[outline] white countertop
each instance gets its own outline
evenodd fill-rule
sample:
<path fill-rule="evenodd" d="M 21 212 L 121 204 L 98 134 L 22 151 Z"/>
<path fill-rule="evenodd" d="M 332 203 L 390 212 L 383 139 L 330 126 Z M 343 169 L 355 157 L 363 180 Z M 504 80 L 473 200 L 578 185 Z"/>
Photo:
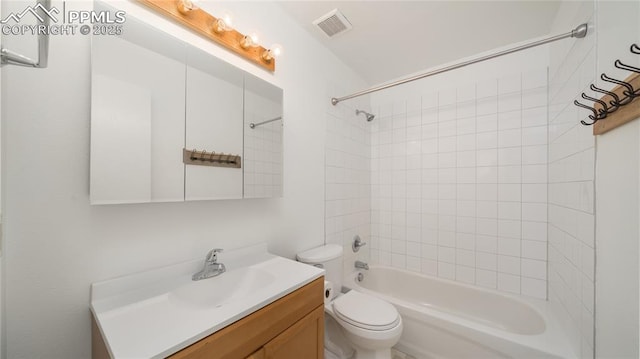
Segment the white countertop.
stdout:
<path fill-rule="evenodd" d="M 268 254 L 265 243 L 219 254 L 219 262 L 226 265 L 228 271 L 219 276 L 195 282 L 191 280 L 192 274 L 202 269 L 205 254 L 199 259 L 175 265 L 92 284 L 91 289 L 91 310 L 111 356 L 115 358 L 164 358 L 190 345 L 311 282 L 324 274 L 324 270 L 288 259 Z M 260 274 L 229 300 L 217 306 L 209 306 L 199 303 L 207 300 L 207 295 L 196 299 L 196 303 L 183 302 L 176 293 L 188 293 L 192 286 L 216 285 L 215 279 L 231 278 L 235 275 L 247 271 Z"/>

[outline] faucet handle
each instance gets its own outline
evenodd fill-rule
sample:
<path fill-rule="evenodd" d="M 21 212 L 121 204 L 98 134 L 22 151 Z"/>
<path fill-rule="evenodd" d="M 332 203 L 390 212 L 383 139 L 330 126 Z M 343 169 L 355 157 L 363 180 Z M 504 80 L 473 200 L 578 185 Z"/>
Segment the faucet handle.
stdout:
<path fill-rule="evenodd" d="M 217 262 L 217 254 L 224 251 L 222 250 L 224 249 L 217 248 L 209 251 L 206 257 L 206 261 L 209 262 L 213 262 L 213 263 Z"/>
<path fill-rule="evenodd" d="M 358 252 L 361 247 L 367 244 L 365 243 L 367 242 L 363 242 L 358 234 L 354 238 L 352 245 L 352 249 L 354 253 Z"/>

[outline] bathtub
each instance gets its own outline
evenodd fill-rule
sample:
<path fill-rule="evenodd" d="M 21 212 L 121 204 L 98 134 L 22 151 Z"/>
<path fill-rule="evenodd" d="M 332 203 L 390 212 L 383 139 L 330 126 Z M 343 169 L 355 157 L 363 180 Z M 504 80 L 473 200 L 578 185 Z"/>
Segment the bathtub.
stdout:
<path fill-rule="evenodd" d="M 403 319 L 404 331 L 396 348 L 419 359 L 446 358 L 575 358 L 560 324 L 553 316 L 548 302 L 540 300 L 531 300 L 403 270 L 381 266 L 370 266 L 369 270 L 354 272 L 345 279 L 344 287 L 377 296 L 391 303 L 397 308 Z M 358 282 L 358 272 L 363 274 L 363 280 Z"/>

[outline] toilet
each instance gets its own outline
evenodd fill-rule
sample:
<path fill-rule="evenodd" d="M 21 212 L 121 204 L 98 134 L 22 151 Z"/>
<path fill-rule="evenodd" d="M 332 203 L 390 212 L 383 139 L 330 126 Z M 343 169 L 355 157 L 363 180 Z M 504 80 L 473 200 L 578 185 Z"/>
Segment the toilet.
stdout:
<path fill-rule="evenodd" d="M 350 359 L 391 359 L 391 347 L 399 341 L 403 326 L 401 317 L 394 306 L 385 301 L 373 296 L 352 290 L 344 294 L 340 293 L 343 277 L 342 246 L 334 244 L 328 244 L 299 253 L 297 258 L 300 262 L 320 267 L 325 269 L 325 280 L 332 283 L 332 295 L 325 299 L 325 358 Z"/>

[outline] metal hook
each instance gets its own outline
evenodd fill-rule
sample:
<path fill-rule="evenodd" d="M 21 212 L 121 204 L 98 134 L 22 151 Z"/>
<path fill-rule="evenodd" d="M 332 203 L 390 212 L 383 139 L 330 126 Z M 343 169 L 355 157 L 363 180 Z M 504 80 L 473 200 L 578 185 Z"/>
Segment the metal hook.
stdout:
<path fill-rule="evenodd" d="M 618 59 L 617 59 L 614 64 L 617 68 L 621 69 L 638 73 L 640 73 L 640 68 L 635 67 L 633 66 L 627 65 L 623 63 Z"/>
<path fill-rule="evenodd" d="M 209 160 L 208 158 L 209 162 L 213 162 L 213 156 L 215 155 L 215 151 L 213 151 L 210 153 Z"/>
<path fill-rule="evenodd" d="M 640 56 L 640 47 L 637 45 L 636 44 L 632 44 L 630 48 L 630 51 L 635 54 L 639 54 Z"/>
<path fill-rule="evenodd" d="M 588 96 L 584 93 L 582 93 L 581 96 L 584 99 L 595 102 L 601 105 L 602 107 L 601 109 L 597 109 L 599 113 L 599 114 L 598 118 L 602 119 L 603 117 L 604 119 L 609 112 L 609 110 L 607 105 L 604 101 Z"/>
<path fill-rule="evenodd" d="M 628 83 L 627 82 L 608 77 L 604 72 L 602 75 L 601 73 L 601 79 L 605 81 L 619 85 L 624 86 L 627 90 L 622 92 L 628 97 L 624 100 L 630 100 L 628 101 L 620 101 L 620 105 L 625 105 L 628 103 L 636 96 L 634 88 Z"/>
<path fill-rule="evenodd" d="M 595 124 L 598 120 L 599 119 L 596 119 L 589 123 L 583 120 L 580 121 L 581 124 L 585 126 L 590 126 Z M 592 117 L 590 116 L 589 116 L 590 118 Z"/>
<path fill-rule="evenodd" d="M 189 157 L 191 161 L 193 161 L 197 160 L 196 153 L 197 155 L 197 149 L 194 148 L 191 152 L 191 153 L 190 157 Z"/>
<path fill-rule="evenodd" d="M 204 151 L 201 151 L 199 160 L 204 161 L 205 161 L 206 154 L 207 154 L 206 150 L 202 150 Z"/>
<path fill-rule="evenodd" d="M 581 123 L 584 125 L 592 125 L 600 119 L 596 109 L 581 103 L 576 100 L 574 100 L 574 105 L 578 106 L 579 107 L 584 108 L 593 112 L 593 115 L 589 115 L 588 118 L 592 120 L 592 123 L 588 123 L 581 119 Z"/>
<path fill-rule="evenodd" d="M 620 101 L 619 97 L 616 93 L 609 91 L 601 89 L 592 84 L 591 83 L 590 88 L 591 90 L 597 92 L 607 95 L 613 98 L 614 99 L 608 102 L 611 104 L 611 108 L 607 112 L 611 113 L 617 110 L 620 106 Z"/>

